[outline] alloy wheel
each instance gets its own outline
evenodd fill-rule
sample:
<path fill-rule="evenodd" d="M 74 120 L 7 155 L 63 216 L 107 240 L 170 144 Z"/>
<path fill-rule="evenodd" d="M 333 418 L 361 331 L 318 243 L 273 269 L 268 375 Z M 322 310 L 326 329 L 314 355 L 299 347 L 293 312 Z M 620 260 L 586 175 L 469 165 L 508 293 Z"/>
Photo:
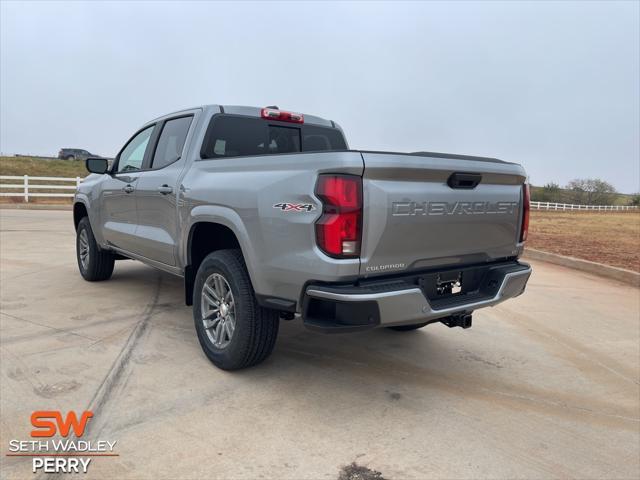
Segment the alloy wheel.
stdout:
<path fill-rule="evenodd" d="M 203 325 L 209 339 L 214 346 L 220 349 L 226 348 L 229 344 L 233 336 L 236 326 L 235 303 L 232 291 L 229 284 L 221 274 L 213 273 L 204 282 L 201 294 L 201 312 Z"/>
<path fill-rule="evenodd" d="M 79 253 L 81 264 L 84 271 L 88 268 L 90 257 L 89 242 L 88 235 L 86 229 L 82 229 L 79 234 Z"/>

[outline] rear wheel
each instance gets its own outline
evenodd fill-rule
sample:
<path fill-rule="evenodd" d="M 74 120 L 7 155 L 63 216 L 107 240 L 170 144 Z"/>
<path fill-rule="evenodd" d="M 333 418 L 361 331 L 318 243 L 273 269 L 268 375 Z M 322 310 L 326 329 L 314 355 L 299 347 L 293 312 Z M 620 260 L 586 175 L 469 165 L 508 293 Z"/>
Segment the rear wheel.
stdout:
<path fill-rule="evenodd" d="M 64 158 L 67 160 L 75 160 L 75 156 L 73 155 L 68 155 Z"/>
<path fill-rule="evenodd" d="M 81 274 L 84 279 L 88 281 L 100 281 L 109 279 L 113 273 L 115 256 L 109 252 L 99 249 L 91 228 L 88 217 L 84 217 L 80 221 L 77 228 L 76 249 L 78 265 Z"/>
<path fill-rule="evenodd" d="M 193 302 L 193 313 L 195 326 L 199 341 L 204 352 L 211 362 L 218 367 L 225 370 L 234 370 L 253 366 L 265 360 L 273 350 L 278 333 L 279 323 L 278 312 L 260 307 L 257 302 L 241 252 L 237 250 L 219 250 L 208 255 L 201 264 L 196 275 Z"/>
<path fill-rule="evenodd" d="M 431 322 L 426 322 L 422 323 L 409 325 L 391 326 L 386 328 L 388 328 L 392 330 L 399 331 L 412 331 L 423 327 L 429 324 Z"/>

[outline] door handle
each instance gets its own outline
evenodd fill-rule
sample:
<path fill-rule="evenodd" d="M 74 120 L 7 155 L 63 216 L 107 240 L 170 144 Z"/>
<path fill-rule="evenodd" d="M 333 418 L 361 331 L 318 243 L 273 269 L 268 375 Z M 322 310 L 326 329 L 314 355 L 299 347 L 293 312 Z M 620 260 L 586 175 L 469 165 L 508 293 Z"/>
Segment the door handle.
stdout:
<path fill-rule="evenodd" d="M 157 187 L 158 192 L 164 195 L 169 194 L 173 192 L 173 188 L 172 187 L 165 184 L 164 185 Z"/>
<path fill-rule="evenodd" d="M 135 190 L 133 186 L 129 184 L 122 188 L 124 192 L 128 194 L 133 192 Z"/>

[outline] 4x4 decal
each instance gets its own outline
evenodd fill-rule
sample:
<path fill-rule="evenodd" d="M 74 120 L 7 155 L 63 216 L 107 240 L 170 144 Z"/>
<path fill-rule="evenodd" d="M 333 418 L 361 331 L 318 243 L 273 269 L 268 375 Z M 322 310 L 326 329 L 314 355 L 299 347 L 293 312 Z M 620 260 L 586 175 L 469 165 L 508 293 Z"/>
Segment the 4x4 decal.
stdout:
<path fill-rule="evenodd" d="M 279 209 L 286 212 L 309 212 L 315 210 L 316 207 L 312 204 L 305 204 L 283 203 L 278 203 L 273 205 L 273 208 Z"/>

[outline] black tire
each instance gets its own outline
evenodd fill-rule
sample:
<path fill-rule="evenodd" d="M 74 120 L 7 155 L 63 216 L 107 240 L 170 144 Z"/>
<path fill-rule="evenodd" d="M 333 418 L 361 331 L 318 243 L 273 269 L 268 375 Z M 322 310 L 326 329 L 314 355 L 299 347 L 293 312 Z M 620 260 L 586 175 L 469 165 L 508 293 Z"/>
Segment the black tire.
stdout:
<path fill-rule="evenodd" d="M 219 250 L 208 255 L 201 263 L 196 275 L 193 293 L 193 314 L 196 331 L 203 351 L 212 363 L 223 370 L 235 370 L 249 367 L 261 363 L 271 354 L 275 344 L 279 327 L 279 315 L 277 311 L 260 307 L 257 302 L 243 258 L 240 250 Z M 222 277 L 226 283 L 225 287 L 231 291 L 234 308 L 233 315 L 235 327 L 229 339 L 227 333 L 222 333 L 227 343 L 224 347 L 215 346 L 211 327 L 208 331 L 202 316 L 204 283 L 215 274 Z"/>
<path fill-rule="evenodd" d="M 109 252 L 99 249 L 94 237 L 88 217 L 83 217 L 78 224 L 76 235 L 76 251 L 78 266 L 81 274 L 84 279 L 88 281 L 101 281 L 109 279 L 113 272 L 115 259 L 114 255 Z M 81 257 L 86 247 L 88 250 L 88 255 L 85 262 Z"/>
<path fill-rule="evenodd" d="M 431 322 L 425 322 L 423 323 L 408 325 L 386 327 L 392 330 L 404 332 L 408 331 L 412 331 L 423 327 L 429 324 Z"/>
<path fill-rule="evenodd" d="M 75 160 L 75 156 L 73 155 L 68 155 L 64 158 L 67 160 Z"/>

